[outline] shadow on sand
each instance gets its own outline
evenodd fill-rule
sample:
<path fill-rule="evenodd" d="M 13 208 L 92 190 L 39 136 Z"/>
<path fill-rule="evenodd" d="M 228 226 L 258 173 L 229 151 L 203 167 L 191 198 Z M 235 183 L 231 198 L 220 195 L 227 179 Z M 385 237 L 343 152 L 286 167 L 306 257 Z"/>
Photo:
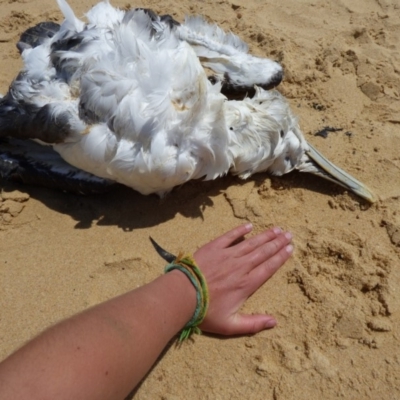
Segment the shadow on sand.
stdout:
<path fill-rule="evenodd" d="M 223 178 L 212 181 L 191 181 L 180 187 L 175 188 L 172 192 L 162 199 L 155 195 L 144 196 L 127 187 L 118 184 L 108 192 L 94 195 L 78 195 L 40 187 L 15 184 L 0 181 L 0 186 L 6 190 L 18 189 L 27 193 L 56 212 L 69 215 L 77 222 L 75 229 L 88 229 L 94 224 L 105 226 L 114 225 L 128 231 L 157 225 L 174 218 L 175 215 L 180 214 L 189 219 L 202 218 L 205 209 L 214 205 L 213 198 L 221 194 L 230 186 L 239 186 L 247 182 L 229 175 Z M 272 177 L 266 174 L 258 174 L 250 178 L 256 187 L 262 185 L 266 180 L 270 180 L 272 189 L 278 190 L 290 190 L 294 188 L 299 188 L 324 194 L 328 196 L 345 192 L 342 188 L 313 175 L 294 172 L 281 177 Z M 357 201 L 364 202 L 354 196 Z"/>

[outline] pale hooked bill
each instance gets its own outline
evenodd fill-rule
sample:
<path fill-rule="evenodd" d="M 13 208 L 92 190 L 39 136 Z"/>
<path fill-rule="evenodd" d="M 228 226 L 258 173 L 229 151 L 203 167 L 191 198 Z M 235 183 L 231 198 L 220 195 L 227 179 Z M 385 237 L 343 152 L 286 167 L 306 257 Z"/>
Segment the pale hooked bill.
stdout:
<path fill-rule="evenodd" d="M 168 15 L 160 16 L 149 10 L 139 9 L 125 11 L 115 8 L 107 1 L 97 4 L 86 15 L 87 22 L 78 19 L 65 0 L 57 0 L 65 19 L 61 25 L 45 22 L 23 32 L 18 46 L 25 66 L 12 83 L 8 93 L 0 101 L 0 136 L 18 140 L 34 139 L 44 146 L 51 146 L 67 163 L 64 167 L 68 176 L 84 171 L 110 182 L 119 182 L 145 194 L 156 193 L 162 196 L 176 186 L 193 179 L 214 179 L 231 172 L 244 178 L 263 170 L 278 176 L 296 170 L 317 174 L 338 184 L 370 202 L 375 202 L 375 196 L 367 187 L 328 161 L 306 141 L 285 99 L 278 91 L 269 89 L 279 84 L 283 75 L 282 66 L 271 60 L 250 55 L 246 44 L 234 34 L 223 32 L 218 26 L 207 23 L 202 17 L 189 17 L 181 24 Z M 0 175 L 10 175 L 3 152 L 0 162 Z M 18 174 L 18 165 L 14 164 L 13 174 Z"/>

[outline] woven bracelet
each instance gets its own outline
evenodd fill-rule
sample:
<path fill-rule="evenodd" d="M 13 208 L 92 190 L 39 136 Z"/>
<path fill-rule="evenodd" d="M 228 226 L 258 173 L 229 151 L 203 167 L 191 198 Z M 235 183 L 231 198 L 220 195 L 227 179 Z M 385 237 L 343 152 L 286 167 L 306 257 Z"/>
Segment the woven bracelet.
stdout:
<path fill-rule="evenodd" d="M 190 321 L 186 324 L 181 332 L 179 339 L 180 342 L 189 338 L 193 333 L 197 334 L 201 334 L 201 330 L 197 327 L 203 322 L 207 312 L 209 301 L 209 297 L 208 288 L 204 277 L 191 255 L 182 256 L 178 256 L 174 261 L 165 267 L 165 273 L 169 272 L 176 269 L 184 273 L 189 279 L 195 288 L 196 290 L 196 295 L 197 303 L 195 311 Z"/>

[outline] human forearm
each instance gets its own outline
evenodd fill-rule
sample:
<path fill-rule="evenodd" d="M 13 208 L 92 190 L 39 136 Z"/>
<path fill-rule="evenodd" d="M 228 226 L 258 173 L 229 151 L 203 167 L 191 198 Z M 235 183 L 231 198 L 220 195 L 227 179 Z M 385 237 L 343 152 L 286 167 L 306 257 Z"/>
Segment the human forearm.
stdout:
<path fill-rule="evenodd" d="M 168 342 L 191 318 L 196 307 L 196 292 L 189 280 L 181 271 L 174 270 L 145 286 L 102 304 L 53 327 L 12 355 L 0 365 L 0 399 L 11 399 L 105 399 L 123 399 L 144 376 Z M 246 240 L 242 238 L 252 230 L 251 224 L 245 224 L 230 231 L 202 247 L 194 253 L 194 257 L 207 283 L 210 302 L 207 313 L 200 327 L 203 331 L 227 335 L 239 335 L 253 333 L 275 326 L 276 321 L 271 315 L 259 314 L 246 315 L 239 312 L 244 301 L 275 273 L 292 254 L 291 234 L 275 227 Z"/>
<path fill-rule="evenodd" d="M 147 372 L 170 339 L 180 330 L 191 317 L 196 306 L 195 291 L 186 277 L 180 271 L 173 271 L 138 289 L 104 303 L 49 329 L 32 342 L 15 353 L 8 361 L 5 373 L 0 365 L 0 398 L 22 398 L 65 399 L 123 399 Z"/>

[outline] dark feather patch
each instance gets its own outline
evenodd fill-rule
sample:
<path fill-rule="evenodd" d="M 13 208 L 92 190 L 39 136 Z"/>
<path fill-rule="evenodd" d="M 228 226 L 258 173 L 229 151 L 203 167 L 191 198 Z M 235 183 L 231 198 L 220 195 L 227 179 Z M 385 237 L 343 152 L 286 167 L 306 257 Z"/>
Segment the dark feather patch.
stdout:
<path fill-rule="evenodd" d="M 38 46 L 44 43 L 48 39 L 52 38 L 60 29 L 60 25 L 56 23 L 50 21 L 40 23 L 35 26 L 30 28 L 23 32 L 17 45 L 18 50 L 22 53 L 22 51 L 28 48 L 33 48 Z"/>
<path fill-rule="evenodd" d="M 29 140 L 23 140 L 7 138 L 0 138 L 0 179 L 9 181 L 46 187 L 79 194 L 92 194 L 105 192 L 118 184 L 114 182 L 106 179 L 100 178 L 71 166 L 62 159 L 57 152 L 54 151 L 51 146 L 44 146 Z"/>

